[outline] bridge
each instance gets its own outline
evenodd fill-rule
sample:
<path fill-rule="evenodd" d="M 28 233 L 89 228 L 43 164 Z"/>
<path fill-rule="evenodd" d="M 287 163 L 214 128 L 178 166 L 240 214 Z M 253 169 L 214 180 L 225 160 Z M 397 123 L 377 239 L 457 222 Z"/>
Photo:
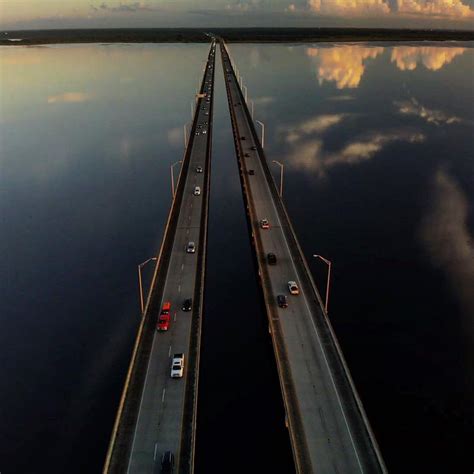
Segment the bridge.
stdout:
<path fill-rule="evenodd" d="M 298 473 L 386 473 L 386 468 L 342 353 L 290 221 L 271 174 L 225 44 L 221 40 L 221 55 L 242 188 L 253 246 L 278 372 L 295 466 Z M 208 218 L 215 55 L 216 44 L 213 39 L 199 92 L 191 131 L 168 218 L 150 289 L 137 335 L 103 470 L 104 474 L 159 472 L 162 456 L 166 451 L 174 454 L 176 473 L 192 473 L 194 468 L 200 344 L 204 286 Z M 170 372 L 174 353 L 184 354 L 183 378 L 172 378 Z M 164 309 L 169 321 L 168 331 L 157 331 L 157 318 Z M 288 281 L 296 282 L 300 294 L 290 295 Z M 281 307 L 277 302 L 277 295 L 285 295 L 289 306 Z M 275 255 L 271 261 L 267 254 Z"/>
<path fill-rule="evenodd" d="M 251 239 L 257 264 L 277 366 L 295 464 L 298 473 L 386 473 L 385 465 L 331 325 L 324 311 L 321 299 L 287 213 L 269 169 L 263 149 L 259 141 L 230 57 L 225 44 L 220 41 L 222 64 L 232 122 L 236 152 L 249 225 L 251 229 Z M 295 281 L 299 289 L 299 295 L 289 295 L 288 281 Z M 277 303 L 277 295 L 287 296 L 288 307 L 280 307 Z M 270 253 L 275 255 L 277 264 L 267 258 Z"/>
<path fill-rule="evenodd" d="M 215 44 L 213 40 L 209 53 L 199 93 L 196 97 L 196 106 L 191 130 L 166 226 L 149 293 L 136 339 L 103 470 L 106 474 L 121 473 L 148 473 L 159 472 L 163 454 L 169 450 L 174 455 L 176 472 L 187 473 L 193 470 L 201 329 L 207 234 L 212 126 Z M 182 378 L 170 378 L 172 356 L 176 353 L 184 353 L 184 372 Z M 165 303 L 170 303 L 168 331 L 157 331 L 157 319 Z M 183 310 L 184 299 L 192 301 L 188 311 Z M 189 245 L 190 241 L 194 243 L 194 251 Z"/>

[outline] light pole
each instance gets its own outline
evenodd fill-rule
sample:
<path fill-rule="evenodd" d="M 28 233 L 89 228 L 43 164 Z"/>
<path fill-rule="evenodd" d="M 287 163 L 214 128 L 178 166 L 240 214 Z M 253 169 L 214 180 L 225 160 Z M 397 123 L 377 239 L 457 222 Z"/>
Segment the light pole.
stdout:
<path fill-rule="evenodd" d="M 329 294 L 330 286 L 331 268 L 332 264 L 331 261 L 325 258 L 320 255 L 313 255 L 313 257 L 318 258 L 325 262 L 328 266 L 327 281 L 326 290 L 325 307 L 326 317 L 328 314 L 328 306 Z"/>
<path fill-rule="evenodd" d="M 251 116 L 253 120 L 254 114 L 254 104 L 253 100 L 250 99 L 249 102 L 251 106 Z"/>
<path fill-rule="evenodd" d="M 142 281 L 141 270 L 145 265 L 151 261 L 156 261 L 158 257 L 152 257 L 138 265 L 138 274 L 139 284 L 140 298 L 141 312 L 143 316 L 144 307 L 143 292 Z"/>
<path fill-rule="evenodd" d="M 276 160 L 272 160 L 273 163 L 277 164 L 280 168 L 280 193 L 279 191 L 280 198 L 282 198 L 283 186 L 283 185 L 284 165 L 280 162 Z"/>
<path fill-rule="evenodd" d="M 178 164 L 178 163 L 182 163 L 182 160 L 180 160 L 174 163 L 175 164 L 170 165 L 171 183 L 171 187 L 172 197 L 174 199 L 175 194 L 174 187 L 174 175 L 173 170 L 174 166 Z"/>
<path fill-rule="evenodd" d="M 195 118 L 194 117 L 194 113 L 195 101 L 191 101 L 191 119 Z"/>
<path fill-rule="evenodd" d="M 247 95 L 248 89 L 247 91 L 247 86 L 243 86 L 243 87 L 245 90 L 245 100 L 247 103 Z"/>
<path fill-rule="evenodd" d="M 264 141 L 265 133 L 264 135 L 265 129 L 264 123 L 258 120 L 255 121 L 262 127 L 261 140 L 261 145 L 263 149 L 264 147 Z"/>

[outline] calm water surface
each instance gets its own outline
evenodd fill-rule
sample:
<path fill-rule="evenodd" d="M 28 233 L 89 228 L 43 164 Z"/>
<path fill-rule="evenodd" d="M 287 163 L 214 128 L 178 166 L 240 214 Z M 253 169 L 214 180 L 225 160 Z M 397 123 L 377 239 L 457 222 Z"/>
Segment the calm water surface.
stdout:
<path fill-rule="evenodd" d="M 284 198 L 307 258 L 318 252 L 334 262 L 329 312 L 390 472 L 472 472 L 474 325 L 474 122 L 474 45 L 456 43 L 448 45 L 229 45 L 253 100 L 256 118 L 265 122 L 265 145 L 268 157 L 285 163 Z M 182 157 L 182 125 L 190 119 L 190 105 L 208 49 L 206 45 L 81 45 L 56 47 L 1 49 L 0 222 L 0 471 L 5 472 L 100 472 L 139 317 L 135 266 L 157 252 L 170 202 L 169 165 Z M 249 453 L 260 467 L 270 458 L 272 472 L 292 470 L 286 436 L 281 420 L 281 401 L 269 339 L 256 287 L 219 65 L 212 178 L 211 213 L 198 442 L 198 468 L 203 472 L 217 472 L 209 461 L 216 444 L 220 462 Z M 309 262 L 323 291 L 326 270 L 319 261 Z M 252 373 L 252 355 L 258 356 L 262 376 Z M 231 297 L 240 290 L 244 304 L 239 306 Z M 216 379 L 215 367 L 225 374 Z"/>

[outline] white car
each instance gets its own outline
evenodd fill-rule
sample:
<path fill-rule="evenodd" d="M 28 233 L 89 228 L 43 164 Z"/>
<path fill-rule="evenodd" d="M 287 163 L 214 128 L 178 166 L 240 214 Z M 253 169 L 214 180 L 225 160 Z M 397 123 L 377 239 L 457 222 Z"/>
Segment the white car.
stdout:
<path fill-rule="evenodd" d="M 203 170 L 202 166 L 197 166 L 196 169 L 196 173 L 203 173 Z"/>
<path fill-rule="evenodd" d="M 184 367 L 184 353 L 177 353 L 179 354 L 174 354 L 172 361 L 171 372 L 171 378 L 181 378 L 183 377 Z"/>
<path fill-rule="evenodd" d="M 297 283 L 294 281 L 288 281 L 288 287 L 290 294 L 295 295 L 299 295 L 299 289 Z"/>
<path fill-rule="evenodd" d="M 199 196 L 201 194 L 201 190 L 199 186 L 195 186 L 193 193 L 195 196 Z"/>
<path fill-rule="evenodd" d="M 189 253 L 195 253 L 195 248 L 196 250 L 195 243 L 191 241 L 187 243 L 186 252 Z"/>

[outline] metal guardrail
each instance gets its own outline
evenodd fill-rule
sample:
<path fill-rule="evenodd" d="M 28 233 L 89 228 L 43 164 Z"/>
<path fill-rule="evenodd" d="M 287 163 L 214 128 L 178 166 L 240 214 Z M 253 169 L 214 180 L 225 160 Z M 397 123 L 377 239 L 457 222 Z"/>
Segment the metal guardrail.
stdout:
<path fill-rule="evenodd" d="M 131 358 L 119 404 L 109 444 L 103 469 L 103 474 L 112 474 L 125 472 L 124 466 L 130 454 L 131 444 L 139 406 L 155 328 L 154 316 L 159 313 L 159 304 L 163 295 L 165 279 L 167 273 L 178 221 L 191 154 L 193 146 L 199 108 L 196 108 L 189 139 L 187 143 L 175 193 L 165 227 L 162 241 L 144 311 L 137 333 Z M 203 92 L 205 73 L 201 82 L 200 92 Z M 208 62 L 206 61 L 206 72 Z M 210 173 L 207 168 L 206 173 Z"/>

